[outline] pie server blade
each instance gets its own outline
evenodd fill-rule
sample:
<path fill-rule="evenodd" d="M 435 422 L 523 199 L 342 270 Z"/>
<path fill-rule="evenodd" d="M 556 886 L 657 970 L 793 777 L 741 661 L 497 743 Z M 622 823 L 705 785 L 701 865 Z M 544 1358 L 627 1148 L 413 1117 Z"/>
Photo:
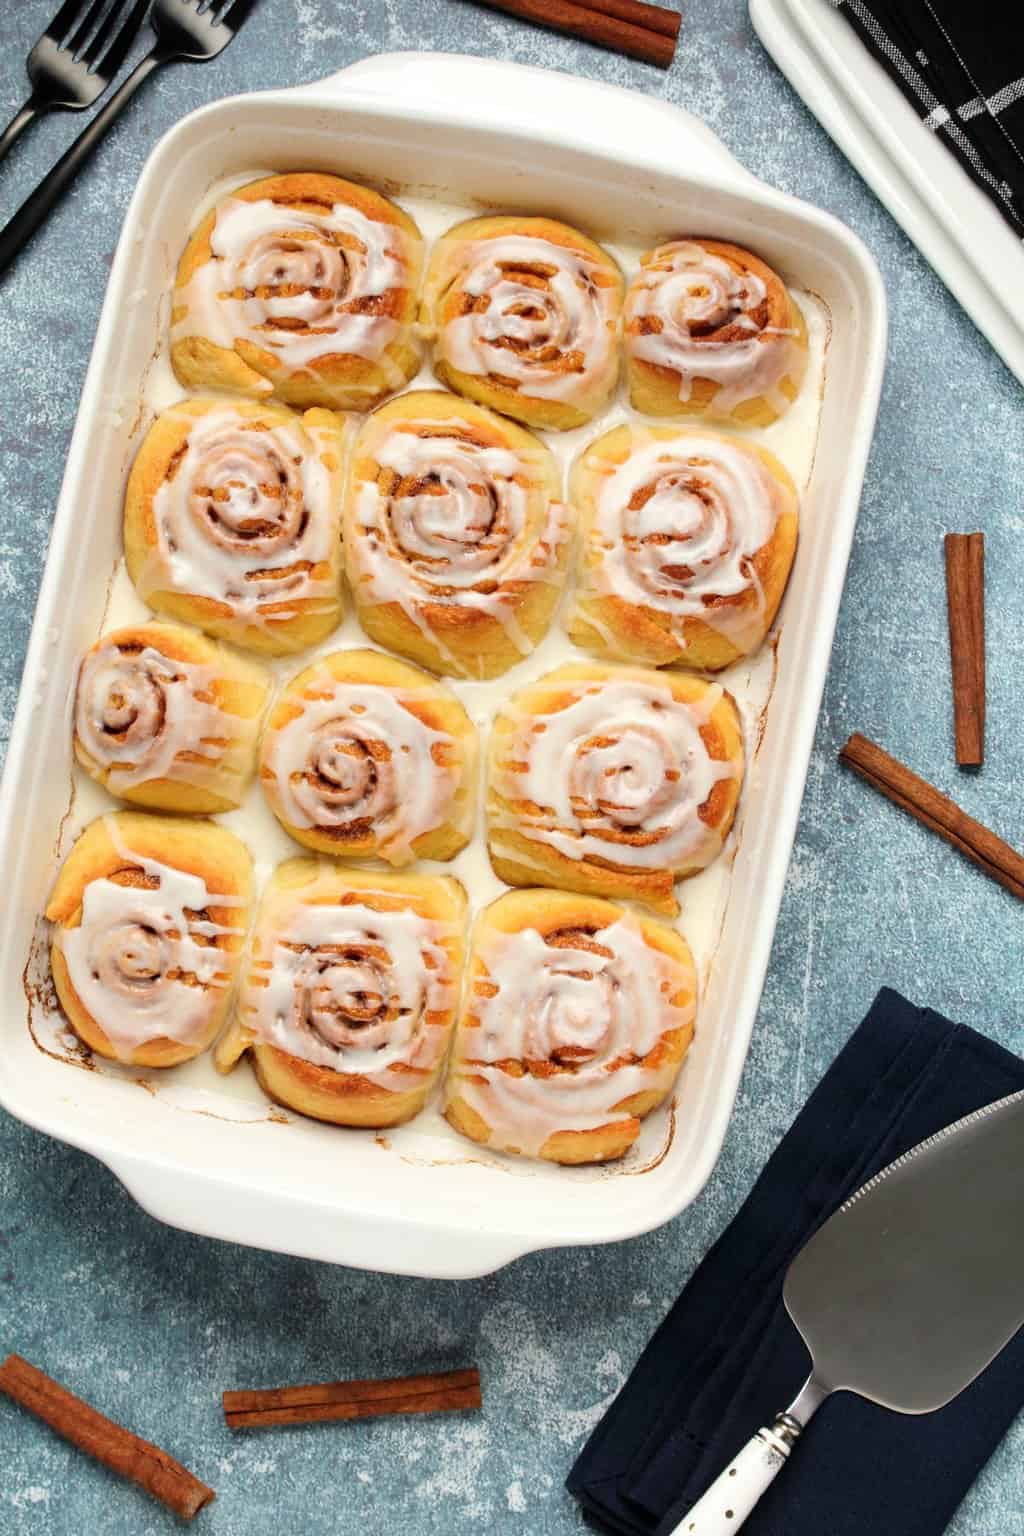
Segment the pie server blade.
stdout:
<path fill-rule="evenodd" d="M 870 1180 L 830 1217 L 793 1260 L 785 1280 L 783 1299 L 812 1356 L 812 1373 L 792 1405 L 752 1439 L 678 1525 L 672 1536 L 726 1536 L 739 1528 L 782 1467 L 811 1416 L 830 1393 L 846 1389 L 900 1413 L 922 1414 L 942 1408 L 978 1376 L 1024 1323 L 1024 1091 L 975 1112 L 919 1144 Z"/>

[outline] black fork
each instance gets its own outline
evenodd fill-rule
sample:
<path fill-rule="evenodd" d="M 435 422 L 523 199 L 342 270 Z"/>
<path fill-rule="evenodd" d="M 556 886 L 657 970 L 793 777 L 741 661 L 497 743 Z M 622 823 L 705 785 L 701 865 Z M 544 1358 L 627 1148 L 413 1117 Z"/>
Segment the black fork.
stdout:
<path fill-rule="evenodd" d="M 108 0 L 66 0 L 29 53 L 26 65 L 32 92 L 0 136 L 0 160 L 13 142 L 35 117 L 52 110 L 84 110 L 102 95 L 118 72 L 143 21 L 150 0 L 136 0 L 129 14 L 121 21 L 128 0 L 114 0 L 104 16 Z"/>
<path fill-rule="evenodd" d="M 4 271 L 42 223 L 70 185 L 75 175 L 146 78 L 163 65 L 177 61 L 201 63 L 217 57 L 234 37 L 254 7 L 256 0 L 155 0 L 148 20 L 157 37 L 154 45 L 0 232 L 0 274 Z"/>

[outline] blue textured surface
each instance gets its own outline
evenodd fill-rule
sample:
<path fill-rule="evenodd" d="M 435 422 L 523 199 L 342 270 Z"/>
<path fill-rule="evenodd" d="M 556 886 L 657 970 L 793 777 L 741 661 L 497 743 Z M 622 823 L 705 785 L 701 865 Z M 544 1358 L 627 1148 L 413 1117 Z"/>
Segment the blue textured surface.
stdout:
<path fill-rule="evenodd" d="M 17 1349 L 175 1453 L 220 1491 L 197 1525 L 215 1536 L 318 1536 L 339 1531 L 561 1536 L 582 1526 L 561 1482 L 571 1459 L 668 1304 L 744 1196 L 775 1141 L 884 981 L 1023 1050 L 1019 904 L 835 766 L 836 749 L 852 728 L 874 735 L 1018 844 L 1022 843 L 1019 591 L 1024 510 L 1024 440 L 1020 388 L 775 70 L 752 33 L 742 0 L 704 0 L 687 11 L 678 61 L 668 76 L 452 0 L 342 4 L 340 0 L 263 0 L 246 33 L 215 66 L 170 70 L 147 86 L 5 287 L 0 312 L 0 727 L 6 737 L 73 418 L 121 218 L 137 174 L 159 134 L 187 110 L 229 92 L 313 79 L 370 52 L 431 46 L 545 64 L 660 94 L 697 112 L 763 179 L 833 211 L 858 231 L 879 260 L 891 295 L 892 331 L 887 381 L 820 728 L 768 982 L 731 1130 L 719 1166 L 699 1203 L 658 1233 L 619 1247 L 536 1256 L 486 1280 L 453 1285 L 376 1277 L 216 1244 L 160 1227 L 141 1212 L 99 1164 L 0 1115 L 0 1350 Z M 444 1367 L 471 1360 L 485 1373 L 486 1411 L 475 1418 L 384 1423 L 231 1438 L 221 1423 L 218 1394 L 225 1387 Z M 174 1520 L 0 1400 L 0 1530 L 7 1536 L 153 1536 L 179 1528 Z M 941 532 L 983 527 L 988 546 L 989 764 L 971 777 L 952 764 Z M 955 1536 L 992 1536 L 1024 1527 L 1024 1431 L 1017 1426 L 954 1521 Z M 16 149 L 0 173 L 0 212 L 8 215 L 80 124 L 69 117 L 49 121 Z M 25 89 L 19 55 L 55 8 L 56 0 L 4 6 L 0 109 L 12 111 Z"/>

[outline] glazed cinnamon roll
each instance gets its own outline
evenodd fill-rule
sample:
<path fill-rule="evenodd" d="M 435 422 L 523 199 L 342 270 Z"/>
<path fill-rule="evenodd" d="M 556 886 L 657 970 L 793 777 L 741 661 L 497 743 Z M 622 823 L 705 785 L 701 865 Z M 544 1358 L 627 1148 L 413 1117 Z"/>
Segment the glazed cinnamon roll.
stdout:
<path fill-rule="evenodd" d="M 743 775 L 743 743 L 739 719 L 731 696 L 719 686 L 691 676 L 582 663 L 565 665 L 519 691 L 496 719 L 491 741 L 487 806 L 490 857 L 496 874 L 508 884 L 553 886 L 595 895 L 632 898 L 664 914 L 678 913 L 673 883 L 706 867 L 718 856 L 733 822 Z"/>
<path fill-rule="evenodd" d="M 465 899 L 460 885 L 452 879 L 360 873 L 315 860 L 293 859 L 277 867 L 257 918 L 233 1023 L 217 1047 L 215 1064 L 226 1073 L 250 1047 L 260 1085 L 272 1098 L 311 1117 L 350 1126 L 385 1127 L 405 1122 L 420 1111 L 443 1065 L 456 1012 L 462 964 Z"/>
<path fill-rule="evenodd" d="M 344 518 L 347 570 L 362 627 L 373 640 L 439 673 L 472 678 L 495 677 L 529 654 L 547 630 L 569 559 L 571 525 L 569 510 L 560 500 L 560 478 L 553 457 L 543 444 L 521 428 L 471 403 L 441 392 L 411 392 L 379 408 L 365 423 L 355 445 Z"/>
<path fill-rule="evenodd" d="M 228 390 L 255 397 L 273 395 L 296 407 L 322 406 L 338 410 L 367 409 L 391 391 L 402 387 L 419 368 L 419 351 L 413 333 L 422 263 L 422 240 L 414 221 L 392 202 L 370 189 L 322 173 L 294 173 L 261 179 L 233 191 L 203 219 L 189 241 L 179 265 L 172 308 L 171 359 L 181 383 L 193 390 Z"/>
<path fill-rule="evenodd" d="M 118 811 L 86 826 L 60 870 L 45 915 L 54 926 L 51 949 L 52 974 L 60 1002 L 75 1033 L 97 1054 L 141 1067 L 166 1067 L 194 1058 L 209 1046 L 223 1022 L 248 924 L 253 862 L 243 844 L 226 828 L 207 822 Z"/>
<path fill-rule="evenodd" d="M 688 239 L 668 242 L 647 253 L 626 295 L 624 330 L 631 403 L 647 415 L 677 417 L 696 414 L 766 427 L 784 413 L 798 394 L 807 366 L 808 336 L 802 313 L 776 272 L 752 253 L 724 241 Z"/>
<path fill-rule="evenodd" d="M 396 866 L 417 858 L 449 859 L 470 841 L 475 810 L 476 732 L 459 701 L 434 679 L 413 666 L 372 650 L 352 650 L 321 657 L 289 683 L 271 713 L 261 746 L 260 777 L 271 808 L 289 835 L 309 848 L 338 856 L 377 856 Z"/>
<path fill-rule="evenodd" d="M 572 474 L 572 496 L 583 520 L 583 557 L 578 589 L 566 623 L 574 643 L 605 657 L 658 665 L 674 664 L 714 671 L 759 648 L 774 621 L 794 559 L 798 530 L 798 492 L 780 461 L 760 447 L 701 428 L 619 426 L 598 439 L 581 455 Z"/>
<path fill-rule="evenodd" d="M 238 808 L 254 773 L 259 723 L 269 698 L 270 678 L 264 670 L 196 632 L 167 624 L 147 623 L 105 634 L 86 654 L 80 667 L 75 701 L 73 745 L 77 759 L 88 774 L 121 799 L 156 810 L 205 814 Z"/>
<path fill-rule="evenodd" d="M 167 410 L 151 427 L 132 466 L 126 493 L 124 531 L 127 568 L 141 598 L 157 611 L 253 650 L 277 655 L 303 649 L 332 632 L 341 618 L 340 502 L 346 429 L 343 420 L 326 411 L 309 411 L 301 418 L 282 407 L 212 398 L 191 398 Z"/>
<path fill-rule="evenodd" d="M 696 1010 L 696 974 L 686 940 L 669 928 L 603 900 L 544 889 L 503 895 L 482 913 L 474 930 L 466 996 L 458 1024 L 446 1086 L 446 1117 L 460 1133 L 493 1149 L 568 1164 L 602 1162 L 623 1156 L 639 1135 L 642 1120 L 670 1094 L 693 1034 Z"/>
<path fill-rule="evenodd" d="M 454 227 L 438 242 L 429 265 L 423 304 L 423 328 L 434 340 L 434 372 L 450 388 L 536 428 L 568 429 L 585 424 L 607 403 L 619 374 L 617 335 L 623 295 L 623 277 L 609 254 L 577 229 L 548 218 L 501 215 L 472 219 Z"/>

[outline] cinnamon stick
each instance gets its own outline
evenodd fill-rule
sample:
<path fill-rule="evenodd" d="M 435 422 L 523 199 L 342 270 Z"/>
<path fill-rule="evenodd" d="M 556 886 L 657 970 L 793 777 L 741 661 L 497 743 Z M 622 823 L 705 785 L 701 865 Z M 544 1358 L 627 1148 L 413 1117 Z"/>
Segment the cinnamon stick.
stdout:
<path fill-rule="evenodd" d="M 0 1367 L 0 1389 L 14 1401 L 46 1422 L 53 1430 L 117 1474 L 137 1484 L 184 1520 L 191 1520 L 216 1494 L 164 1451 L 113 1422 L 18 1355 L 12 1353 Z"/>
<path fill-rule="evenodd" d="M 541 26 L 571 35 L 662 68 L 668 68 L 673 60 L 679 27 L 660 18 L 656 27 L 641 19 L 644 13 L 656 8 L 634 0 L 563 0 L 482 0 L 489 6 Z"/>
<path fill-rule="evenodd" d="M 851 736 L 839 754 L 840 759 L 895 803 L 948 842 L 1016 897 L 1024 902 L 1024 858 L 988 828 L 968 815 L 952 800 L 860 733 Z"/>
<path fill-rule="evenodd" d="M 949 638 L 954 708 L 955 757 L 961 766 L 980 766 L 984 758 L 985 702 L 984 553 L 984 535 L 979 532 L 970 534 L 947 534 L 944 541 L 947 589 Z"/>
<path fill-rule="evenodd" d="M 471 1368 L 445 1373 L 378 1380 L 357 1380 L 260 1390 L 224 1391 L 223 1406 L 226 1423 L 232 1429 L 361 1419 L 389 1415 L 480 1409 L 482 1401 L 479 1370 Z"/>
<path fill-rule="evenodd" d="M 679 35 L 682 17 L 680 12 L 640 0 L 580 0 L 586 8 L 653 31 L 675 40 Z"/>

